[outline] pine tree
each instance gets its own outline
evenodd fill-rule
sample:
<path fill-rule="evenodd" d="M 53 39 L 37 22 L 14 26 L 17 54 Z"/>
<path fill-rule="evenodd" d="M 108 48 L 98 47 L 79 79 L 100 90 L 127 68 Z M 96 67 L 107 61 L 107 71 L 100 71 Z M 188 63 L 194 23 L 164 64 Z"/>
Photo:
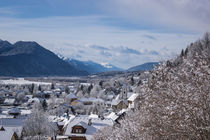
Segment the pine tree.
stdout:
<path fill-rule="evenodd" d="M 56 88 L 55 87 L 53 83 L 52 82 L 51 87 L 52 90 Z"/>
<path fill-rule="evenodd" d="M 46 111 L 48 106 L 46 100 L 44 99 L 42 103 L 43 110 Z"/>
<path fill-rule="evenodd" d="M 39 85 L 38 88 L 39 91 L 42 91 L 41 85 Z"/>

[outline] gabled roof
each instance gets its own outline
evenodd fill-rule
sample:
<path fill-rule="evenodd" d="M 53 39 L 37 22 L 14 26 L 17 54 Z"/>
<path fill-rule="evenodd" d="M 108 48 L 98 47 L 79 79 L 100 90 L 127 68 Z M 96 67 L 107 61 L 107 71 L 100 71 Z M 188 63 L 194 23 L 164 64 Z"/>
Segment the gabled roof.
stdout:
<path fill-rule="evenodd" d="M 118 105 L 119 104 L 121 100 L 120 99 L 120 94 L 118 94 L 115 99 L 113 99 L 111 104 L 114 105 Z"/>
<path fill-rule="evenodd" d="M 18 113 L 16 114 L 21 113 L 20 109 L 16 107 L 13 108 L 8 111 L 9 114 L 15 114 Z"/>
<path fill-rule="evenodd" d="M 77 99 L 77 96 L 75 94 L 71 93 L 67 95 L 66 98 L 71 99 Z"/>
<path fill-rule="evenodd" d="M 90 117 L 87 115 L 80 115 L 82 116 L 78 116 L 73 119 L 68 123 L 67 128 L 65 132 L 65 135 L 70 136 L 85 136 L 87 140 L 90 140 L 94 134 L 98 132 L 98 130 L 103 128 L 107 126 L 112 126 L 113 124 L 113 123 L 112 119 L 106 118 L 102 120 L 101 118 L 91 118 L 91 123 L 92 121 L 91 125 L 88 125 L 88 124 Z M 86 133 L 84 134 L 79 134 L 71 133 L 72 131 L 72 127 L 73 127 L 78 125 L 83 126 L 85 128 L 86 126 Z"/>
<path fill-rule="evenodd" d="M 15 100 L 16 99 L 5 99 L 4 103 L 9 104 L 14 104 Z"/>
<path fill-rule="evenodd" d="M 13 135 L 14 135 L 15 132 L 10 128 L 6 127 L 5 126 L 4 130 L 1 130 L 0 133 L 0 138 L 3 140 L 11 140 Z"/>
<path fill-rule="evenodd" d="M 10 127 L 6 126 L 3 126 L 4 130 L 0 131 L 0 139 L 5 140 L 11 140 L 11 139 L 14 134 L 15 133 L 19 138 L 21 136 L 22 128 L 23 127 L 14 127 L 8 126 Z"/>
<path fill-rule="evenodd" d="M 89 125 L 85 122 L 82 121 L 78 123 L 74 126 L 81 126 L 86 129 L 88 126 Z"/>
<path fill-rule="evenodd" d="M 138 94 L 134 93 L 136 94 L 132 94 L 128 99 L 128 101 L 132 101 L 133 102 L 138 96 Z"/>
<path fill-rule="evenodd" d="M 80 101 L 85 102 L 99 102 L 103 103 L 105 101 L 103 99 L 99 98 L 95 98 L 89 97 L 91 98 L 81 98 Z"/>
<path fill-rule="evenodd" d="M 108 118 L 109 118 L 113 120 L 114 121 L 120 116 L 117 116 L 115 112 L 111 112 L 108 116 L 105 117 Z"/>

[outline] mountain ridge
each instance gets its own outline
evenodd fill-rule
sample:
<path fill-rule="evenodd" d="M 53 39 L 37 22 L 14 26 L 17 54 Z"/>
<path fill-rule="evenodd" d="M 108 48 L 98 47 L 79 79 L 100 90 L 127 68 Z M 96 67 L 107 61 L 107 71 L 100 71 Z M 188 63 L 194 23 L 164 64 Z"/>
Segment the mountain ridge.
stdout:
<path fill-rule="evenodd" d="M 103 65 L 92 61 L 90 60 L 86 61 L 82 61 L 70 58 L 63 57 L 62 55 L 58 55 L 60 58 L 67 62 L 72 66 L 80 70 L 84 70 L 85 69 L 88 73 L 93 74 L 104 72 L 115 71 L 122 71 L 123 69 L 117 67 L 111 64 L 106 63 L 106 66 Z"/>
<path fill-rule="evenodd" d="M 134 66 L 126 70 L 129 71 L 131 72 L 132 71 L 142 71 L 153 70 L 155 66 L 159 65 L 159 62 L 148 62 L 143 64 L 135 66 Z"/>
<path fill-rule="evenodd" d="M 62 60 L 56 55 L 52 52 L 46 49 L 37 43 L 32 41 L 19 41 L 13 44 L 12 44 L 7 41 L 2 41 L 1 39 L 0 44 L 0 76 L 16 76 L 14 77 L 21 76 L 79 76 L 88 75 L 88 72 L 78 70 L 73 67 L 72 68 L 69 64 Z"/>

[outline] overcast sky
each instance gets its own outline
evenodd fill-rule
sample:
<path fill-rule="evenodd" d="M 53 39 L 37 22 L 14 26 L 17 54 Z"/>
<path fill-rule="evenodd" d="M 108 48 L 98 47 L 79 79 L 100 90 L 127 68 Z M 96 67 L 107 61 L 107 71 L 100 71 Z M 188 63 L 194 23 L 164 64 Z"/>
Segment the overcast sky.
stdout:
<path fill-rule="evenodd" d="M 210 27 L 210 0 L 121 0 L 0 0 L 0 39 L 7 40 L 13 43 L 20 40 L 31 41 L 35 41 L 53 52 L 61 54 L 65 56 L 81 60 L 91 60 L 99 63 L 108 62 L 122 68 L 126 68 L 147 62 L 165 60 L 173 57 L 180 53 L 182 48 L 186 48 L 188 44 L 202 37 L 203 33 L 209 31 Z"/>

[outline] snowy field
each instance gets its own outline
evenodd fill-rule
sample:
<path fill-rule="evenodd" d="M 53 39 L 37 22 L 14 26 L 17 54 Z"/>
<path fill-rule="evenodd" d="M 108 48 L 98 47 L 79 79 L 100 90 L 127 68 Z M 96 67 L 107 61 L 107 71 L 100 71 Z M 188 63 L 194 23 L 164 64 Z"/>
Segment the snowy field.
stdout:
<path fill-rule="evenodd" d="M 18 78 L 16 79 L 2 80 L 0 80 L 0 84 L 11 85 L 29 85 L 33 83 L 33 84 L 38 85 L 50 85 L 51 83 L 42 82 L 38 82 L 26 80 L 23 78 Z"/>

